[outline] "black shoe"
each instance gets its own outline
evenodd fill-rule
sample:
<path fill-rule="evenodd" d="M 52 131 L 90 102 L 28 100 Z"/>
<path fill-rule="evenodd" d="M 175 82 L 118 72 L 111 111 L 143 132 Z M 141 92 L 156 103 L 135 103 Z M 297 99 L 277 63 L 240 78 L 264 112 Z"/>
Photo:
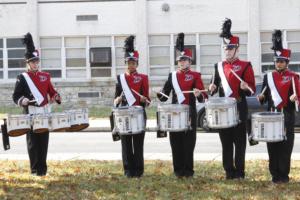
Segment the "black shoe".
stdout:
<path fill-rule="evenodd" d="M 194 173 L 193 171 L 185 171 L 184 176 L 188 178 L 193 177 Z"/>
<path fill-rule="evenodd" d="M 282 184 L 283 183 L 289 183 L 289 177 L 285 178 L 283 178 L 280 180 Z"/>
<path fill-rule="evenodd" d="M 139 178 L 143 176 L 143 171 L 139 171 L 134 173 L 134 177 Z"/>
<path fill-rule="evenodd" d="M 36 175 L 39 176 L 46 176 L 47 173 L 45 172 L 37 172 Z"/>
<path fill-rule="evenodd" d="M 175 176 L 178 178 L 182 178 L 186 175 L 182 172 L 174 172 Z"/>
<path fill-rule="evenodd" d="M 125 171 L 124 174 L 127 178 L 133 178 L 134 176 L 134 174 L 133 173 L 129 171 Z"/>
<path fill-rule="evenodd" d="M 235 178 L 236 176 L 234 172 L 226 172 L 226 180 L 231 180 Z"/>
<path fill-rule="evenodd" d="M 272 182 L 275 184 L 280 184 L 281 182 L 281 180 L 280 179 L 276 177 L 272 177 Z"/>
<path fill-rule="evenodd" d="M 245 173 L 243 172 L 236 172 L 234 176 L 234 179 L 242 180 L 245 179 Z"/>

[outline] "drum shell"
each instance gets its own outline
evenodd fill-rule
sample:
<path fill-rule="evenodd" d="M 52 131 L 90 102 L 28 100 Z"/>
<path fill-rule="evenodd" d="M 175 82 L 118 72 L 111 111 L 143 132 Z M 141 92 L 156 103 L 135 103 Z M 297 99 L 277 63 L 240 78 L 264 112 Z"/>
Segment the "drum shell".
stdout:
<path fill-rule="evenodd" d="M 59 132 L 68 130 L 71 126 L 70 121 L 70 114 L 68 113 L 52 113 L 51 116 L 51 131 L 55 132 Z"/>
<path fill-rule="evenodd" d="M 80 131 L 88 127 L 89 125 L 88 109 L 78 109 L 76 110 L 72 110 L 68 111 L 68 112 L 70 116 L 70 123 L 71 127 L 67 130 L 70 131 Z"/>
<path fill-rule="evenodd" d="M 189 113 L 189 109 L 190 109 L 188 105 L 180 104 L 165 104 L 163 105 L 159 105 L 157 108 L 158 118 L 157 127 L 158 125 L 158 130 L 162 131 L 177 132 L 181 132 L 189 130 L 190 126 Z"/>
<path fill-rule="evenodd" d="M 43 114 L 45 115 L 41 114 L 37 114 L 39 115 L 34 115 L 32 118 L 32 128 L 34 133 L 44 133 L 49 132 L 49 115 Z"/>
<path fill-rule="evenodd" d="M 238 125 L 239 121 L 239 117 L 237 108 L 237 104 L 235 99 L 230 97 L 218 97 L 214 98 L 211 98 L 205 103 L 206 117 L 208 127 L 214 129 L 219 129 L 230 128 L 235 126 Z"/>
<path fill-rule="evenodd" d="M 145 129 L 145 117 L 144 108 L 140 106 L 133 106 L 129 107 L 123 107 L 115 108 L 113 109 L 114 121 L 115 127 L 117 132 L 121 135 L 129 135 L 142 133 Z"/>
<path fill-rule="evenodd" d="M 9 115 L 7 119 L 7 131 L 8 135 L 13 137 L 20 136 L 25 134 L 31 130 L 31 123 L 30 116 L 28 115 Z"/>
<path fill-rule="evenodd" d="M 254 141 L 267 142 L 278 142 L 282 141 L 286 138 L 286 134 L 284 128 L 284 117 L 283 113 L 275 112 L 260 112 L 252 114 L 251 119 L 252 124 L 251 126 L 252 134 L 252 138 Z"/>

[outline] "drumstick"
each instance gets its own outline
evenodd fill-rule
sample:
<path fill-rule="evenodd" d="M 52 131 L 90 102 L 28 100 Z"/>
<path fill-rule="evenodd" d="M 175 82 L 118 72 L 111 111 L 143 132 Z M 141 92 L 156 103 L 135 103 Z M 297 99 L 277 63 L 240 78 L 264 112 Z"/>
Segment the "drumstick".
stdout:
<path fill-rule="evenodd" d="M 155 92 L 158 93 L 165 97 L 169 99 L 169 96 L 168 96 L 162 92 Z"/>
<path fill-rule="evenodd" d="M 261 95 L 263 95 L 265 92 L 267 88 L 267 87 L 266 85 L 260 94 Z"/>
<path fill-rule="evenodd" d="M 246 82 L 244 81 L 231 69 L 230 68 L 231 71 L 237 79 L 238 79 L 242 82 Z M 254 91 L 248 86 L 247 85 L 248 91 L 249 89 L 251 93 L 254 94 Z"/>
<path fill-rule="evenodd" d="M 133 89 L 131 89 L 135 94 L 142 98 L 147 98 L 142 95 L 138 93 L 138 92 Z M 150 101 L 146 99 L 146 102 L 150 104 L 151 102 Z"/>
<path fill-rule="evenodd" d="M 183 94 L 188 93 L 194 93 L 194 91 L 192 90 L 190 91 L 182 91 Z M 204 90 L 199 90 L 199 92 L 207 92 L 209 90 L 206 89 Z"/>
<path fill-rule="evenodd" d="M 292 82 L 293 92 L 296 97 L 297 95 L 295 85 L 295 81 L 293 76 L 292 78 Z M 296 100 L 295 102 L 295 106 L 297 113 L 299 111 L 298 104 L 298 100 Z"/>

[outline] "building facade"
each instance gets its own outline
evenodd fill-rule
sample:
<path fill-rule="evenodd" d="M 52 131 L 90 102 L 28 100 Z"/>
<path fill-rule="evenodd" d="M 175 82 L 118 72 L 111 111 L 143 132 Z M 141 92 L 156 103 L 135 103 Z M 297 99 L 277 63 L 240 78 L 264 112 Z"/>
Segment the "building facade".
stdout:
<path fill-rule="evenodd" d="M 214 63 L 222 59 L 222 53 L 221 40 L 218 35 L 225 16 L 233 20 L 232 32 L 241 37 L 240 58 L 252 61 L 257 82 L 261 81 L 262 73 L 273 68 L 273 54 L 271 50 L 271 34 L 274 29 L 282 29 L 284 45 L 292 50 L 292 58 L 289 66 L 292 70 L 300 72 L 300 0 L 212 0 L 208 1 L 202 0 L 62 0 L 0 0 L 0 86 L 1 90 L 0 105 L 12 104 L 11 96 L 16 76 L 25 69 L 25 64 L 23 59 L 24 49 L 20 39 L 26 32 L 31 32 L 34 38 L 35 43 L 41 54 L 41 69 L 51 73 L 56 87 L 60 92 L 63 98 L 71 102 L 85 101 L 90 105 L 112 105 L 112 100 L 116 75 L 121 73 L 125 70 L 123 46 L 125 38 L 130 35 L 136 35 L 136 48 L 140 53 L 139 72 L 149 74 L 151 88 L 161 87 L 169 72 L 176 68 L 174 47 L 177 33 L 182 32 L 186 33 L 185 44 L 193 50 L 193 69 L 202 73 L 203 80 L 207 83 L 212 76 Z"/>

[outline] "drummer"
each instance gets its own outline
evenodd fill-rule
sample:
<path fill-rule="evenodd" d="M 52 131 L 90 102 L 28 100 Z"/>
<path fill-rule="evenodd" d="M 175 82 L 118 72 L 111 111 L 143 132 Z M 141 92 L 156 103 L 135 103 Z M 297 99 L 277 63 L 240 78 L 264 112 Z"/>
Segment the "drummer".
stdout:
<path fill-rule="evenodd" d="M 210 85 L 209 86 L 212 95 L 219 91 L 219 97 L 231 97 L 236 99 L 240 122 L 236 127 L 219 130 L 219 135 L 222 145 L 222 151 L 223 167 L 226 173 L 226 179 L 244 179 L 245 175 L 244 168 L 245 170 L 245 158 L 246 142 L 247 138 L 246 133 L 246 123 L 248 112 L 247 102 L 245 97 L 250 96 L 252 92 L 255 93 L 255 82 L 254 73 L 250 62 L 239 60 L 239 37 L 231 35 L 231 19 L 226 19 L 223 25 L 222 32 L 220 36 L 223 40 L 225 60 L 215 64 L 215 72 Z M 241 81 L 234 75 L 238 75 L 243 81 Z"/>
<path fill-rule="evenodd" d="M 114 103 L 115 106 L 140 106 L 144 107 L 148 106 L 150 101 L 149 94 L 149 89 L 148 76 L 137 72 L 138 63 L 139 55 L 138 51 L 134 50 L 134 36 L 129 36 L 125 41 L 125 62 L 127 66 L 126 72 L 117 76 L 117 80 L 115 96 Z M 121 135 L 122 153 L 122 157 L 123 163 L 124 173 L 128 178 L 137 177 L 142 177 L 144 170 L 144 162 L 143 151 L 144 141 L 145 131 L 139 134 L 129 135 Z M 134 90 L 139 93 L 141 96 L 132 91 Z M 146 121 L 146 114 L 144 109 L 144 115 Z"/>
<path fill-rule="evenodd" d="M 37 114 L 32 112 L 37 109 L 32 109 L 33 107 L 37 107 L 41 108 L 45 106 L 49 103 L 48 96 L 49 94 L 50 98 L 50 103 L 55 101 L 60 104 L 61 102 L 61 97 L 54 88 L 51 82 L 51 77 L 48 73 L 39 71 L 39 61 L 40 63 L 39 52 L 35 48 L 32 38 L 31 34 L 27 33 L 24 37 L 23 42 L 26 46 L 25 59 L 26 63 L 27 71 L 17 76 L 17 80 L 15 86 L 13 94 L 13 101 L 24 109 L 24 113 Z M 49 132 L 39 133 L 34 133 L 32 130 L 26 134 L 27 142 L 27 146 L 30 162 L 31 174 L 39 176 L 45 176 L 47 172 L 47 164 L 46 162 L 48 149 L 49 137 Z"/>
<path fill-rule="evenodd" d="M 172 151 L 173 163 L 174 174 L 178 177 L 192 177 L 194 174 L 194 167 L 193 165 L 194 161 L 193 156 L 196 140 L 196 128 L 197 124 L 196 99 L 201 102 L 208 97 L 205 92 L 201 92 L 200 90 L 204 90 L 204 86 L 201 78 L 201 74 L 197 72 L 191 71 L 192 56 L 193 58 L 192 51 L 184 48 L 184 33 L 179 33 L 176 44 L 178 66 L 177 70 L 169 74 L 168 79 L 165 84 L 161 92 L 165 95 L 169 96 L 172 90 L 172 104 L 184 104 L 190 106 L 190 120 L 191 126 L 190 130 L 183 132 L 176 132 L 170 133 L 170 142 Z M 160 101 L 166 101 L 169 99 L 159 93 L 157 95 Z M 194 91 L 191 93 L 183 93 L 183 91 Z"/>
<path fill-rule="evenodd" d="M 289 177 L 291 158 L 291 154 L 293 149 L 294 141 L 295 106 L 295 104 L 299 107 L 300 91 L 299 76 L 288 69 L 289 59 L 290 61 L 291 50 L 282 48 L 282 41 L 281 37 L 282 33 L 280 30 L 275 30 L 272 37 L 273 43 L 273 47 L 270 49 L 274 50 L 275 71 L 264 74 L 262 89 L 264 92 L 257 97 L 261 104 L 268 103 L 268 111 L 284 112 L 284 120 L 286 135 L 286 140 L 281 142 L 267 143 L 267 147 L 269 156 L 269 170 L 272 176 L 272 183 L 285 183 L 289 182 Z M 294 79 L 295 87 L 295 93 L 293 90 L 293 83 L 292 79 Z"/>

